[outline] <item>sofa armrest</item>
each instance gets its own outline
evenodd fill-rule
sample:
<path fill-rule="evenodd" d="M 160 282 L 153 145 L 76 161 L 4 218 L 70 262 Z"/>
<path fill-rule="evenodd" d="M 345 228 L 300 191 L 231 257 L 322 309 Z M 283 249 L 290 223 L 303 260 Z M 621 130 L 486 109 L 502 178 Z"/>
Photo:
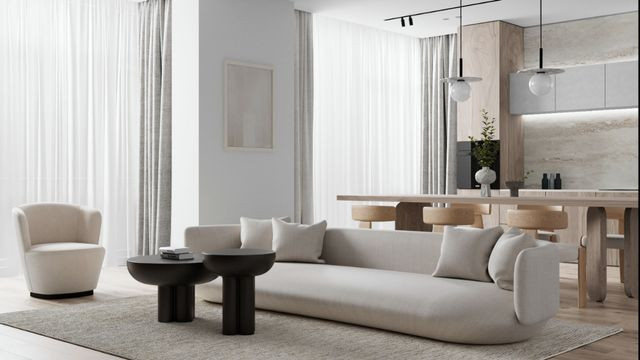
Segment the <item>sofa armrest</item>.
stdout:
<path fill-rule="evenodd" d="M 190 248 L 194 253 L 215 251 L 216 250 L 230 248 L 239 248 L 241 244 L 240 237 L 240 227 L 239 223 L 234 225 L 214 225 L 189 227 L 185 229 L 185 246 Z"/>
<path fill-rule="evenodd" d="M 77 241 L 79 242 L 95 244 L 99 244 L 102 218 L 100 211 L 90 208 L 84 207 L 80 207 L 79 212 L 80 210 L 77 233 Z"/>
<path fill-rule="evenodd" d="M 557 248 L 551 243 L 537 241 L 537 246 L 521 251 L 516 260 L 514 276 L 514 305 L 516 314 L 520 323 L 526 325 L 532 325 L 551 318 L 557 313 L 559 306 L 559 256 Z"/>

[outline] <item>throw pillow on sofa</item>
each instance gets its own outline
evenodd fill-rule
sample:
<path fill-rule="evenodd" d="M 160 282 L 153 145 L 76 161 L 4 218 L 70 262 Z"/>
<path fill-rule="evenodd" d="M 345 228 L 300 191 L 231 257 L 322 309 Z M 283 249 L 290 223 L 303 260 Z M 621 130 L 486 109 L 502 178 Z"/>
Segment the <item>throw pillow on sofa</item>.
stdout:
<path fill-rule="evenodd" d="M 324 236 L 327 225 L 326 220 L 312 225 L 295 224 L 287 223 L 281 220 L 272 218 L 273 236 L 273 249 L 276 253 L 276 261 L 288 261 L 301 262 L 324 263 L 320 258 L 322 252 Z"/>
<path fill-rule="evenodd" d="M 522 250 L 536 246 L 535 240 L 530 234 L 523 233 L 519 228 L 510 228 L 498 239 L 490 255 L 488 266 L 489 275 L 500 288 L 513 291 L 514 272 L 516 259 Z"/>
<path fill-rule="evenodd" d="M 272 237 L 273 233 L 272 228 L 272 219 L 257 219 L 245 217 L 241 217 L 240 220 L 241 227 L 240 231 L 241 243 L 241 248 L 247 248 L 271 250 L 272 248 Z M 287 217 L 282 217 L 281 220 L 288 222 L 291 220 Z"/>
<path fill-rule="evenodd" d="M 435 270 L 432 275 L 435 277 L 443 277 L 464 279 L 491 282 L 492 280 L 487 271 L 489 258 L 494 245 L 503 232 L 500 226 L 487 229 L 482 229 L 463 227 L 445 227 L 441 248 L 440 256 Z"/>

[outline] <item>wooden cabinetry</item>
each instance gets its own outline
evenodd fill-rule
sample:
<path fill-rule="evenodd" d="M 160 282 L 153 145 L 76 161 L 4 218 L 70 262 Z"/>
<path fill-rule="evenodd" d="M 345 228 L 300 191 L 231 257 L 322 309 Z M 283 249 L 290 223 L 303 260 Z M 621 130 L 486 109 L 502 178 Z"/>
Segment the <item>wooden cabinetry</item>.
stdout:
<path fill-rule="evenodd" d="M 500 21 L 464 26 L 463 43 L 464 75 L 482 77 L 482 81 L 470 84 L 472 89 L 470 98 L 466 101 L 457 104 L 457 141 L 467 141 L 469 136 L 480 137 L 482 121 L 481 114 L 482 109 L 487 110 L 490 116 L 496 118 L 496 137 L 500 142 L 500 180 L 501 187 L 505 187 L 505 181 L 513 179 L 521 179 L 523 175 L 524 152 L 523 147 L 523 134 L 520 116 L 511 115 L 509 108 L 510 87 L 509 74 L 522 68 L 524 60 L 523 28 L 512 24 Z"/>

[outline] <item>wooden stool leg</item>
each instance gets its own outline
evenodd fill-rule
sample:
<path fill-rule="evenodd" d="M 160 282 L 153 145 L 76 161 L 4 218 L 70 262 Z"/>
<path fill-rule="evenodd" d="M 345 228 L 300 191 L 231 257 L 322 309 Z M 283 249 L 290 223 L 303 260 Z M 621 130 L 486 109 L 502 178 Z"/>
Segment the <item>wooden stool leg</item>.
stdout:
<path fill-rule="evenodd" d="M 580 245 L 578 256 L 578 308 L 582 308 L 586 307 L 587 299 L 586 274 L 586 249 Z"/>
<path fill-rule="evenodd" d="M 619 269 L 620 279 L 620 283 L 624 283 L 624 250 L 620 249 L 619 252 Z"/>
<path fill-rule="evenodd" d="M 359 224 L 359 228 L 370 229 L 372 228 L 372 223 L 370 222 L 361 221 Z"/>

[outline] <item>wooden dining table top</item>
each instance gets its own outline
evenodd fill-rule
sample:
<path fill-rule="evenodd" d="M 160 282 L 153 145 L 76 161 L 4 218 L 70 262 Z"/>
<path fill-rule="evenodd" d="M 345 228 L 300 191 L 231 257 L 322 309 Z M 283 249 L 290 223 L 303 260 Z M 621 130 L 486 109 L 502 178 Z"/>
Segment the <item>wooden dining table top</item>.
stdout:
<path fill-rule="evenodd" d="M 484 197 L 464 195 L 446 195 L 417 194 L 413 195 L 337 195 L 337 200 L 342 201 L 364 201 L 387 202 L 426 203 L 444 203 L 475 204 L 494 204 L 517 205 L 547 205 L 585 207 L 608 207 L 631 208 L 638 208 L 638 197 L 609 197 L 605 196 L 593 197 L 578 197 L 556 196 L 551 197 L 541 196 L 521 196 L 517 197 L 501 196 Z"/>

